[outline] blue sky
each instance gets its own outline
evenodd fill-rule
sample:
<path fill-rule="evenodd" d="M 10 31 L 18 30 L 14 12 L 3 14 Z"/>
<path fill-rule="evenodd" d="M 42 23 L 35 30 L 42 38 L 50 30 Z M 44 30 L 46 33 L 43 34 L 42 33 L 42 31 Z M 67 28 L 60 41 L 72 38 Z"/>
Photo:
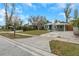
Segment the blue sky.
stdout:
<path fill-rule="evenodd" d="M 64 7 L 65 8 L 66 7 L 66 3 L 23 3 L 25 4 L 21 3 L 23 4 L 19 3 L 21 4 L 17 3 L 16 5 L 16 9 L 17 13 L 16 15 L 17 15 L 25 22 L 23 23 L 27 23 L 27 18 L 32 15 L 33 16 L 41 15 L 42 16 L 46 16 L 46 18 L 50 21 L 54 21 L 56 19 L 63 21 L 65 21 Z M 5 23 L 4 16 L 5 10 L 4 12 L 4 7 L 2 3 L 0 3 L 0 25 L 4 25 Z M 79 11 L 79 4 L 71 4 L 71 6 L 72 10 L 70 15 L 71 15 L 72 18 L 74 14 L 74 10 L 76 7 Z"/>

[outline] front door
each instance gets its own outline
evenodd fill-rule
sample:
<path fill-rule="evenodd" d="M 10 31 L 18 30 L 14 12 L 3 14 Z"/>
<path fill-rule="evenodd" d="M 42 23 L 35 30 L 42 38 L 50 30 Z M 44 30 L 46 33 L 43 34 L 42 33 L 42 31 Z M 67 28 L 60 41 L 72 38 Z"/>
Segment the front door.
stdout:
<path fill-rule="evenodd" d="M 49 25 L 49 30 L 52 30 L 52 25 Z"/>

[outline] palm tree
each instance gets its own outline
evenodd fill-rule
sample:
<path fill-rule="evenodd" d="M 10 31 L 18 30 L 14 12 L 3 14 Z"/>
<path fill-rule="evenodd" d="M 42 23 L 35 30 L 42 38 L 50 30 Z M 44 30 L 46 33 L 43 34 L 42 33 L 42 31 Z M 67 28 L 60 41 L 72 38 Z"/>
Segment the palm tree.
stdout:
<path fill-rule="evenodd" d="M 70 17 L 71 9 L 71 7 L 70 9 L 71 4 L 67 4 L 65 9 L 64 10 L 65 15 L 66 19 L 67 24 Z"/>
<path fill-rule="evenodd" d="M 77 19 L 78 17 L 78 9 L 75 9 L 74 12 L 74 19 Z"/>

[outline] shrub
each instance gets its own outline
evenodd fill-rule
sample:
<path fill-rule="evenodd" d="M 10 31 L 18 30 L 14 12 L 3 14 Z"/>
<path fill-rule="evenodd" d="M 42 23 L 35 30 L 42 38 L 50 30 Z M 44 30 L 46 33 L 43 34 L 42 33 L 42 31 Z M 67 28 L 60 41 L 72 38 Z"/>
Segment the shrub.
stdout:
<path fill-rule="evenodd" d="M 23 26 L 23 31 L 35 30 L 32 26 Z"/>
<path fill-rule="evenodd" d="M 72 21 L 72 25 L 75 27 L 79 27 L 79 18 L 77 18 L 77 19 Z"/>

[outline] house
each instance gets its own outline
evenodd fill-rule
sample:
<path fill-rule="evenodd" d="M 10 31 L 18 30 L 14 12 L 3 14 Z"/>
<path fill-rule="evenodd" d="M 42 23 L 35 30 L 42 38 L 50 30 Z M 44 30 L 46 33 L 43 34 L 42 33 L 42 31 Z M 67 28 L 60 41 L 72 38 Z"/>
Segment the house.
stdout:
<path fill-rule="evenodd" d="M 56 23 L 49 23 L 45 25 L 45 28 L 47 28 L 47 30 L 54 31 L 72 31 L 73 30 L 73 26 L 65 22 L 58 22 Z"/>

